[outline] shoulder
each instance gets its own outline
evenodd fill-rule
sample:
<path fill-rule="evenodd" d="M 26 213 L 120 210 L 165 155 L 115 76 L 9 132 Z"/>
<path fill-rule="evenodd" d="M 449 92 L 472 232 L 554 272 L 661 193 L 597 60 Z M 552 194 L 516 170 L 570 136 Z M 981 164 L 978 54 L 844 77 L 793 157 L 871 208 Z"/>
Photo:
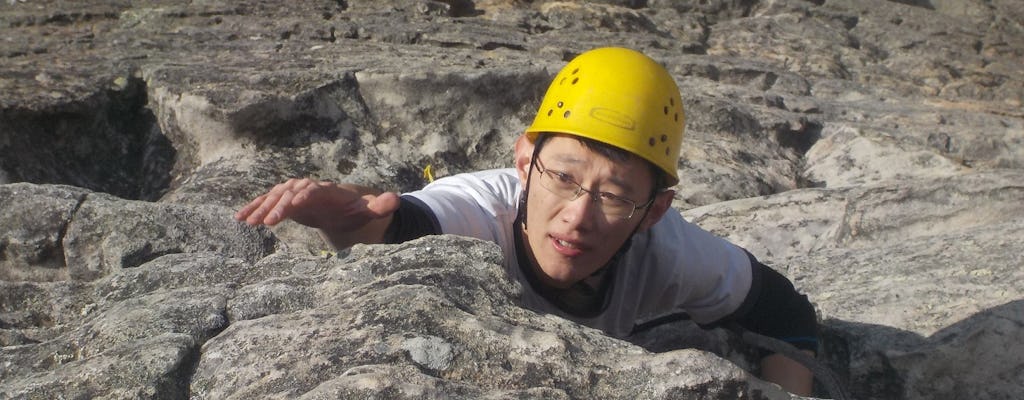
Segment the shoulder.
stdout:
<path fill-rule="evenodd" d="M 748 255 L 742 248 L 687 221 L 677 212 L 669 212 L 649 230 L 635 236 L 631 247 L 625 255 L 626 268 L 630 269 L 632 282 L 629 287 L 644 287 L 641 303 L 651 308 L 649 312 L 660 313 L 653 309 L 672 308 L 684 308 L 699 322 L 713 320 L 735 310 L 743 300 L 751 285 L 751 267 Z"/>
<path fill-rule="evenodd" d="M 648 231 L 638 236 L 645 241 L 650 250 L 658 250 L 680 255 L 686 255 L 685 259 L 693 261 L 705 259 L 720 261 L 736 252 L 744 253 L 742 249 L 730 242 L 703 229 L 695 224 L 686 221 L 678 211 L 670 211 Z"/>
<path fill-rule="evenodd" d="M 465 235 L 502 243 L 508 241 L 508 234 L 517 212 L 517 206 L 520 189 L 518 178 L 514 169 L 499 169 L 453 175 L 439 179 L 419 190 L 402 195 L 417 199 L 435 215 L 443 233 Z"/>
<path fill-rule="evenodd" d="M 456 192 L 483 198 L 490 197 L 501 199 L 512 198 L 518 195 L 520 189 L 519 180 L 514 169 L 499 169 L 487 170 L 469 173 L 463 173 L 441 178 L 429 184 L 419 191 L 411 193 L 451 192 L 454 188 Z"/>

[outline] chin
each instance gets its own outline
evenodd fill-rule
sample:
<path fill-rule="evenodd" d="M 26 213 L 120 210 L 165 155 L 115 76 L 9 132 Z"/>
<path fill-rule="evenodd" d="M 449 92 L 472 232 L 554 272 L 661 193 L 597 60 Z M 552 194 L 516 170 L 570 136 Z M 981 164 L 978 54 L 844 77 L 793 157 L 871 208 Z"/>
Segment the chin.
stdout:
<path fill-rule="evenodd" d="M 577 277 L 572 274 L 572 270 L 567 268 L 567 271 L 558 271 L 562 273 L 556 274 L 549 274 L 545 271 L 546 278 L 549 284 L 561 288 L 566 288 L 576 283 L 582 279 L 582 277 Z"/>
<path fill-rule="evenodd" d="M 550 286 L 561 288 L 570 287 L 575 281 L 570 274 L 565 272 L 562 268 L 556 268 L 556 271 L 551 271 L 542 267 L 540 272 L 542 276 L 540 277 L 542 282 Z"/>

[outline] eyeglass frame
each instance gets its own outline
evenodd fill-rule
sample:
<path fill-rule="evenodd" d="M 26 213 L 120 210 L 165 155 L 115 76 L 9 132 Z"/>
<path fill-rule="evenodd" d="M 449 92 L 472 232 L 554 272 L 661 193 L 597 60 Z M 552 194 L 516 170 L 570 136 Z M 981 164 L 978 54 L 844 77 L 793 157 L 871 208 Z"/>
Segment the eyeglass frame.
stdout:
<path fill-rule="evenodd" d="M 632 208 L 628 215 L 620 219 L 624 221 L 631 219 L 637 210 L 648 208 L 652 205 L 657 196 L 652 196 L 646 203 L 639 205 L 633 200 L 608 192 L 595 191 L 591 189 L 584 188 L 581 184 L 572 179 L 570 175 L 564 171 L 554 170 L 544 167 L 538 157 L 535 157 L 532 164 L 537 171 L 542 175 L 538 184 L 543 187 L 549 192 L 559 197 L 569 201 L 573 201 L 581 197 L 584 192 L 590 197 L 591 202 L 597 203 L 601 211 L 605 216 L 609 216 L 600 205 L 604 200 L 613 200 L 622 201 L 631 204 Z M 571 183 L 577 187 L 571 198 L 564 197 L 544 184 L 545 175 L 549 172 L 557 174 L 554 176 L 548 176 L 548 178 L 560 180 L 566 183 Z"/>

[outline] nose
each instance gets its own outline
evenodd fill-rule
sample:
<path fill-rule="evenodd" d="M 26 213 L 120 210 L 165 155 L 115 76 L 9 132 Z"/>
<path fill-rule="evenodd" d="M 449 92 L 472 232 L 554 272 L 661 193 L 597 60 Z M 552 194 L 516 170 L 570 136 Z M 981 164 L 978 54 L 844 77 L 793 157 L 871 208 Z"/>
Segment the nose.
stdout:
<path fill-rule="evenodd" d="M 595 201 L 594 197 L 590 192 L 583 190 L 577 198 L 567 202 L 560 214 L 563 221 L 572 225 L 578 230 L 589 230 L 597 217 L 596 213 L 600 212 L 599 204 Z"/>

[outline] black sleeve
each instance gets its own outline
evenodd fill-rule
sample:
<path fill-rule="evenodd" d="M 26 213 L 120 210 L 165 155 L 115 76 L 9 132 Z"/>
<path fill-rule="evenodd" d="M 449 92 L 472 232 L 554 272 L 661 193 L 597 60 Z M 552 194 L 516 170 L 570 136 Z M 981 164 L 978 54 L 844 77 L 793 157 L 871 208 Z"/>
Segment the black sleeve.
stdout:
<path fill-rule="evenodd" d="M 738 310 L 720 322 L 735 322 L 747 330 L 787 342 L 800 349 L 817 351 L 818 342 L 817 319 L 814 309 L 806 296 L 799 293 L 788 279 L 776 271 L 760 262 L 750 255 L 753 278 L 750 291 Z"/>
<path fill-rule="evenodd" d="M 440 234 L 441 230 L 436 217 L 428 207 L 416 198 L 408 196 L 401 196 L 399 208 L 393 213 L 393 218 L 384 235 L 384 242 L 390 244 L 400 243 L 429 235 Z"/>

